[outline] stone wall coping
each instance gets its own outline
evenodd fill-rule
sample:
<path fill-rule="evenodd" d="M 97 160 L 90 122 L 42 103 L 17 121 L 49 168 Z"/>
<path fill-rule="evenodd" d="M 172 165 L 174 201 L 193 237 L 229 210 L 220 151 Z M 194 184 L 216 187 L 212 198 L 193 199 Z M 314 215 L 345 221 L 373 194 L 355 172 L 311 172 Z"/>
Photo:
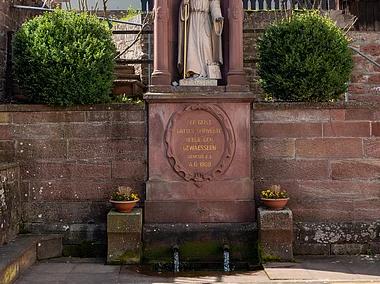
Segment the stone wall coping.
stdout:
<path fill-rule="evenodd" d="M 350 109 L 371 108 L 376 109 L 380 108 L 380 102 L 262 102 L 258 103 L 253 103 L 253 110 L 260 110 L 293 109 Z"/>
<path fill-rule="evenodd" d="M 8 104 L 0 105 L 0 112 L 47 112 L 52 111 L 56 112 L 61 111 L 117 111 L 140 110 L 145 110 L 145 103 L 110 103 L 108 104 L 84 105 L 76 105 L 68 107 L 58 106 L 52 106 L 35 104 Z"/>

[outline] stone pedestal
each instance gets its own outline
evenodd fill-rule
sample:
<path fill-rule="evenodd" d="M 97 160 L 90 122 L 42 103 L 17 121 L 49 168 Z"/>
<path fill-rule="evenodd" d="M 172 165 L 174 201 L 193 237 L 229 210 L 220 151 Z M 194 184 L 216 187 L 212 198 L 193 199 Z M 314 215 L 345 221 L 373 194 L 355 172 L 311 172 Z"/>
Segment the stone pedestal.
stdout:
<path fill-rule="evenodd" d="M 278 211 L 265 209 L 267 208 L 259 207 L 258 212 L 259 241 L 262 249 L 262 259 L 278 258 L 289 261 L 293 261 L 293 224 L 292 211 L 287 208 Z"/>
<path fill-rule="evenodd" d="M 235 223 L 253 222 L 255 218 L 255 213 L 253 184 L 251 176 L 251 139 L 250 134 L 252 97 L 249 95 L 221 93 L 217 95 L 205 93 L 199 94 L 149 94 L 144 97 L 148 102 L 149 106 L 149 179 L 146 185 L 146 196 L 144 218 L 145 223 Z"/>
<path fill-rule="evenodd" d="M 188 260 L 192 260 L 222 256 L 224 243 L 234 247 L 234 256 L 247 260 L 246 251 L 253 253 L 249 246 L 253 244 L 254 230 L 252 224 L 255 220 L 255 207 L 252 177 L 251 134 L 250 127 L 253 96 L 248 93 L 229 93 L 217 87 L 193 87 L 199 92 L 167 93 L 148 93 L 144 97 L 149 107 L 149 178 L 146 184 L 146 197 L 144 211 L 144 237 L 145 257 L 150 259 L 159 257 L 154 251 L 167 252 L 166 257 L 170 256 L 172 245 L 180 245 L 180 251 Z M 197 249 L 206 252 L 206 255 L 196 254 Z M 188 250 L 186 246 L 194 246 Z M 211 245 L 212 251 L 208 250 Z"/>
<path fill-rule="evenodd" d="M 107 254 L 107 264 L 140 264 L 141 256 L 142 224 L 142 208 L 134 208 L 132 212 L 128 213 L 118 213 L 113 209 L 108 213 L 107 218 L 108 249 Z"/>

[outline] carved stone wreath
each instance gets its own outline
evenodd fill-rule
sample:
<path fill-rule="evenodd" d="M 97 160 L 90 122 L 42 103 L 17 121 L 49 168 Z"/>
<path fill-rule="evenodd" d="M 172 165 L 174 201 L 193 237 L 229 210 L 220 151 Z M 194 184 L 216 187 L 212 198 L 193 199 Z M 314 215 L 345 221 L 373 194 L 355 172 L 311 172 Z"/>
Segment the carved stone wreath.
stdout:
<path fill-rule="evenodd" d="M 212 104 L 191 104 L 177 111 L 173 115 L 169 121 L 166 134 L 167 152 L 167 156 L 172 167 L 185 181 L 193 181 L 196 186 L 201 187 L 208 180 L 210 181 L 223 174 L 228 168 L 233 158 L 235 151 L 235 134 L 230 120 L 225 112 L 219 106 Z M 200 154 L 190 154 L 192 149 L 198 150 Z M 202 168 L 198 166 L 189 167 L 194 164 L 198 165 L 203 163 L 206 167 Z M 196 123 L 208 123 L 213 125 L 200 126 Z M 210 132 L 215 134 L 210 134 L 202 135 L 202 131 Z M 204 160 L 200 162 L 191 160 L 191 158 Z M 204 143 L 204 145 L 197 145 L 197 143 Z M 189 126 L 189 122 L 195 124 Z M 196 134 L 200 130 L 200 134 Z"/>

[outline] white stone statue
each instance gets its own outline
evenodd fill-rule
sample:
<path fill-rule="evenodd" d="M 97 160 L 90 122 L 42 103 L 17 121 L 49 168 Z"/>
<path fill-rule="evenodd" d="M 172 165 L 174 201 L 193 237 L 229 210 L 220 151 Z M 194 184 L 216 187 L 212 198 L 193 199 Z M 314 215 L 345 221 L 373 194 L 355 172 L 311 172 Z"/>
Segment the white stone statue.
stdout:
<path fill-rule="evenodd" d="M 222 48 L 221 34 L 222 34 L 224 19 L 222 15 L 219 0 L 182 0 L 179 12 L 178 53 L 178 69 L 181 74 L 186 78 L 209 79 L 209 66 L 219 65 L 223 64 Z M 184 48 L 186 45 L 187 54 L 184 54 Z M 184 76 L 184 67 L 187 73 Z M 185 37 L 185 25 L 186 27 L 186 40 Z M 184 61 L 186 58 L 186 64 Z"/>

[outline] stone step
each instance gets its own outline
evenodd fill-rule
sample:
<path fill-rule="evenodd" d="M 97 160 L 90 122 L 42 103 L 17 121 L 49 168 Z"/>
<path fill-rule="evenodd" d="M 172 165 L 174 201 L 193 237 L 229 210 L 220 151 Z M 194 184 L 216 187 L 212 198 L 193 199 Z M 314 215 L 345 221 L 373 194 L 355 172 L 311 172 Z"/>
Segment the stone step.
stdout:
<path fill-rule="evenodd" d="M 117 73 L 130 74 L 134 74 L 135 72 L 134 66 L 133 65 L 119 64 L 117 63 L 115 66 L 114 72 Z"/>
<path fill-rule="evenodd" d="M 0 275 L 1 283 L 5 283 L 8 284 L 13 283 L 36 261 L 62 256 L 62 235 L 32 235 L 26 234 L 24 235 L 18 235 L 15 239 L 0 247 Z"/>
<path fill-rule="evenodd" d="M 136 74 L 122 73 L 118 73 L 114 72 L 114 76 L 115 75 L 117 79 L 125 79 L 136 80 L 140 81 L 140 75 Z"/>
<path fill-rule="evenodd" d="M 145 91 L 144 92 L 145 85 L 140 82 L 139 80 L 127 79 L 117 79 L 115 80 L 114 81 L 114 85 L 112 90 L 112 94 L 115 96 L 120 96 L 118 95 L 124 94 L 128 97 L 137 97 L 142 96 L 142 95 Z"/>

